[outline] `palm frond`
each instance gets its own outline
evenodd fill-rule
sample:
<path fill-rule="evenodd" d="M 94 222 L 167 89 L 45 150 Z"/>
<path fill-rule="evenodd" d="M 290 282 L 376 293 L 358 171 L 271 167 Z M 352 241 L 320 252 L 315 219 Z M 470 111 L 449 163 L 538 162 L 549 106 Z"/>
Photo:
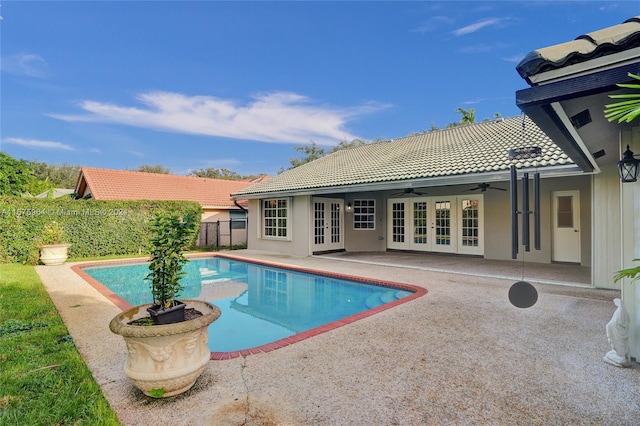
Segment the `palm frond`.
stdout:
<path fill-rule="evenodd" d="M 624 94 L 619 94 L 609 95 L 610 98 L 615 99 L 623 99 L 623 101 L 605 105 L 604 114 L 609 122 L 617 120 L 620 123 L 624 122 L 629 123 L 640 116 L 640 93 L 626 93 Z M 623 88 L 627 88 L 636 90 L 640 90 L 640 85 L 636 84 L 621 83 L 616 86 Z M 629 73 L 628 76 L 633 79 L 640 80 L 640 76 Z"/>

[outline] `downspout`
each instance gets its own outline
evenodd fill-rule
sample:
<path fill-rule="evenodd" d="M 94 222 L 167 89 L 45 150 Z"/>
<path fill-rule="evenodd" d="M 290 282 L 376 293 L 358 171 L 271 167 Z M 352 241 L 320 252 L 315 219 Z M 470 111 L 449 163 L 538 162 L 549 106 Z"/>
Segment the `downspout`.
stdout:
<path fill-rule="evenodd" d="M 246 231 L 245 240 L 248 248 L 248 234 L 249 230 L 248 217 L 248 209 L 246 209 L 242 206 L 238 204 L 237 200 L 233 200 L 234 204 L 245 213 L 246 217 L 245 221 L 246 229 L 245 227 Z M 231 229 L 230 232 L 231 234 Z"/>
<path fill-rule="evenodd" d="M 242 206 L 238 204 L 237 200 L 233 200 L 234 204 L 240 209 L 246 213 L 249 211 Z"/>

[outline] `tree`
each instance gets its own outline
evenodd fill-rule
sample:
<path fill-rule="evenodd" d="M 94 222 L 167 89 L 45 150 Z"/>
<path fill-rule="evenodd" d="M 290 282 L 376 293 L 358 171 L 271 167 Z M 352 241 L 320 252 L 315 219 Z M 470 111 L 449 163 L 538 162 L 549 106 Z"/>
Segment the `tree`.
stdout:
<path fill-rule="evenodd" d="M 457 108 L 455 113 L 458 113 L 462 115 L 459 124 L 465 125 L 466 124 L 471 124 L 475 123 L 475 109 L 473 108 L 466 110 L 462 108 Z"/>
<path fill-rule="evenodd" d="M 47 179 L 41 180 L 36 177 L 31 165 L 28 161 L 15 159 L 5 152 L 0 152 L 0 195 L 24 195 L 25 193 L 36 194 L 43 192 L 55 187 L 55 185 Z"/>
<path fill-rule="evenodd" d="M 378 138 L 368 141 L 356 138 L 349 142 L 345 140 L 341 141 L 329 151 L 318 147 L 316 143 L 312 141 L 307 145 L 300 145 L 294 146 L 295 150 L 304 154 L 304 157 L 300 158 L 290 158 L 290 166 L 287 170 L 290 170 L 297 167 L 327 155 L 343 149 L 349 149 L 369 144 L 381 142 L 386 139 Z M 281 168 L 278 173 L 283 173 L 285 169 Z"/>
<path fill-rule="evenodd" d="M 340 150 L 345 149 L 353 148 L 365 145 L 370 143 L 365 140 L 356 138 L 351 141 L 352 142 L 347 142 L 346 140 L 340 141 L 337 145 L 333 147 L 329 153 L 332 153 Z"/>
<path fill-rule="evenodd" d="M 33 172 L 28 167 L 26 162 L 15 159 L 4 152 L 0 152 L 0 195 L 20 195 L 24 192 L 24 188 Z"/>
<path fill-rule="evenodd" d="M 237 181 L 239 180 L 243 180 L 246 178 L 235 172 L 225 168 L 202 168 L 204 169 L 192 170 L 188 173 L 191 176 L 216 179 L 233 180 Z"/>
<path fill-rule="evenodd" d="M 309 145 L 298 145 L 294 146 L 294 149 L 299 152 L 305 155 L 301 158 L 294 157 L 290 159 L 290 165 L 289 169 L 292 169 L 315 160 L 324 156 L 326 152 L 323 148 L 319 148 L 315 142 L 316 141 L 310 141 Z"/>
<path fill-rule="evenodd" d="M 138 167 L 137 171 L 142 172 L 149 173 L 168 174 L 172 173 L 170 169 L 158 164 L 159 165 L 152 165 L 145 164 L 138 166 Z"/>
<path fill-rule="evenodd" d="M 77 165 L 72 165 L 65 163 L 58 165 L 35 161 L 31 161 L 30 165 L 34 172 L 35 177 L 42 181 L 47 181 L 52 183 L 53 187 L 73 189 L 75 186 L 81 167 Z"/>

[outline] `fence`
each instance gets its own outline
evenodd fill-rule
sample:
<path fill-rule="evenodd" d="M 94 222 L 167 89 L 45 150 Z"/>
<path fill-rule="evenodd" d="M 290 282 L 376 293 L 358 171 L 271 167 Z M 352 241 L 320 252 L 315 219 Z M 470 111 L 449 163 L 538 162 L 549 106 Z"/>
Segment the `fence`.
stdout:
<path fill-rule="evenodd" d="M 231 219 L 233 220 L 210 222 L 202 222 L 201 225 L 198 240 L 198 246 L 210 246 L 214 247 L 246 245 L 247 241 L 247 234 L 248 228 L 246 219 Z"/>

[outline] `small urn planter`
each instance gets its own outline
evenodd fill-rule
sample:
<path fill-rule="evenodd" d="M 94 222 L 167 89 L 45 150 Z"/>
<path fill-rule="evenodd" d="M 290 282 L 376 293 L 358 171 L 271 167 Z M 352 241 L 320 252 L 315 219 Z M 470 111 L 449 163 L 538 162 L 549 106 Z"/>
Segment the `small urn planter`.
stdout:
<path fill-rule="evenodd" d="M 40 261 L 45 265 L 51 266 L 64 264 L 67 259 L 68 255 L 68 248 L 71 244 L 51 244 L 49 245 L 42 245 L 40 249 Z"/>
<path fill-rule="evenodd" d="M 145 394 L 152 397 L 170 397 L 184 392 L 191 388 L 207 366 L 210 359 L 210 351 L 208 347 L 208 326 L 220 316 L 219 308 L 207 302 L 196 300 L 182 300 L 187 306 L 201 312 L 202 316 L 181 322 L 163 325 L 129 325 L 130 322 L 149 316 L 147 310 L 152 304 L 140 305 L 126 311 L 113 318 L 109 325 L 110 330 L 124 338 L 128 351 L 128 358 L 124 367 L 125 372 L 133 384 Z"/>

